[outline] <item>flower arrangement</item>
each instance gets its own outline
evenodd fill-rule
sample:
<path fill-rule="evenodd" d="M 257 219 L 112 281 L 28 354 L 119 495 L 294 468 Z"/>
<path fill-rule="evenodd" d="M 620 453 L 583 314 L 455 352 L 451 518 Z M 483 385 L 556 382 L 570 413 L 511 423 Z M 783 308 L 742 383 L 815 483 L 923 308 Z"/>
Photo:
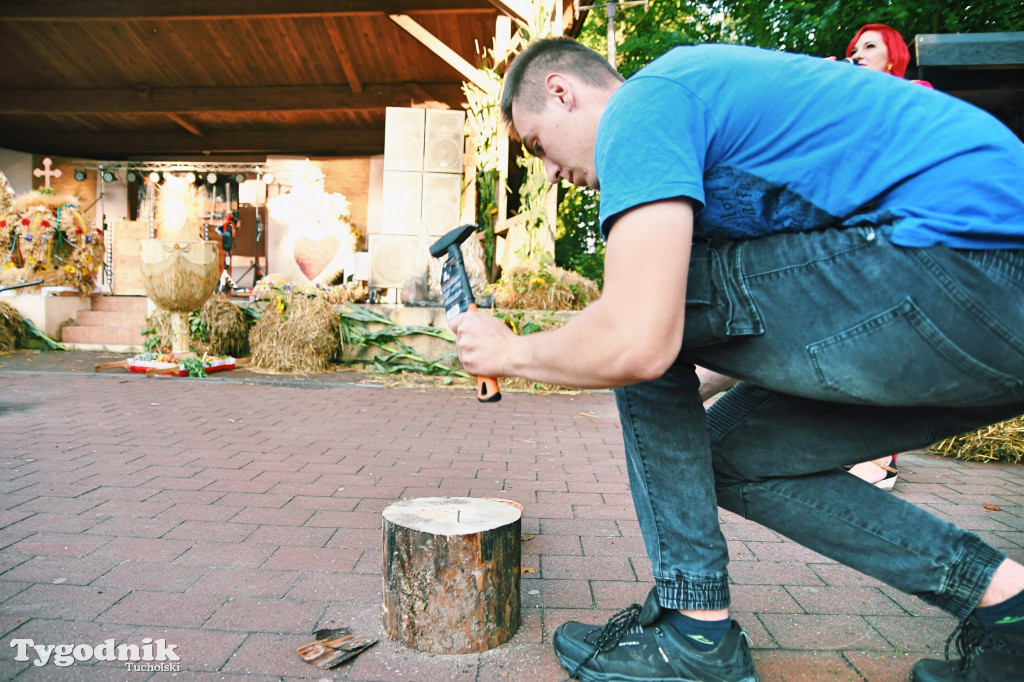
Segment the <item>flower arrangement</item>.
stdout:
<path fill-rule="evenodd" d="M 334 285 L 311 282 L 307 283 L 287 282 L 281 275 L 271 274 L 257 281 L 249 297 L 250 302 L 272 303 L 278 314 L 284 314 L 290 301 L 294 296 L 317 297 L 332 305 L 337 305 L 348 302 L 357 303 L 366 301 L 368 297 L 368 290 L 362 283 L 338 284 Z"/>
<path fill-rule="evenodd" d="M 505 272 L 500 280 L 490 285 L 496 306 L 505 309 L 547 310 L 552 311 L 579 310 L 598 298 L 600 293 L 596 283 L 574 272 L 568 271 L 551 264 L 541 264 L 530 261 L 524 261 Z"/>
<path fill-rule="evenodd" d="M 0 250 L 3 268 L 22 268 L 24 281 L 42 280 L 44 286 L 65 286 L 75 288 L 83 295 L 91 294 L 96 285 L 96 276 L 102 264 L 104 249 L 104 234 L 79 210 L 77 198 L 69 195 L 56 195 L 43 190 L 16 199 L 0 218 Z"/>

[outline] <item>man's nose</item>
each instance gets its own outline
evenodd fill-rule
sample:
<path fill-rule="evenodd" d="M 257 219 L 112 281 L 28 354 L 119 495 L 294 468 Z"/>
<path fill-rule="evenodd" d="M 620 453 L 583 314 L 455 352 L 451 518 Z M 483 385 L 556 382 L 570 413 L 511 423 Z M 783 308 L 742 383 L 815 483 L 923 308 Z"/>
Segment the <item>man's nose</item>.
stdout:
<path fill-rule="evenodd" d="M 559 181 L 560 166 L 551 162 L 548 159 L 543 161 L 547 179 L 550 184 L 557 184 Z"/>

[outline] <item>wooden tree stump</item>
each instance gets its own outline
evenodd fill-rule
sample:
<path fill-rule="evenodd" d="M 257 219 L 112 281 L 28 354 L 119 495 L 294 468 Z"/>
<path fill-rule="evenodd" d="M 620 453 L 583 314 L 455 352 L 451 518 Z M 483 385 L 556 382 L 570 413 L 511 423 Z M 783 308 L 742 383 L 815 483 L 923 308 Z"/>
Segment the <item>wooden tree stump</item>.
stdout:
<path fill-rule="evenodd" d="M 502 644 L 513 636 L 520 625 L 521 507 L 515 503 L 489 499 L 449 497 L 412 499 L 390 505 L 383 511 L 383 617 L 385 633 L 391 638 L 413 649 L 438 654 L 450 654 L 482 652 Z"/>

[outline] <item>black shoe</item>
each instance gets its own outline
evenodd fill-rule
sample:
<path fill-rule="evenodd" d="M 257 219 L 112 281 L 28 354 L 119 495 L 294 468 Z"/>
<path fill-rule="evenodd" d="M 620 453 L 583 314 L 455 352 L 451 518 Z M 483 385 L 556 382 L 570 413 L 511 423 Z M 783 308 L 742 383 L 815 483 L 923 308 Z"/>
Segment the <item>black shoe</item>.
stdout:
<path fill-rule="evenodd" d="M 686 637 L 661 618 L 662 611 L 653 588 L 642 606 L 634 604 L 613 616 L 603 627 L 574 622 L 566 622 L 556 630 L 553 639 L 555 653 L 570 675 L 584 682 L 637 682 L 651 680 L 666 682 L 758 682 L 749 648 L 749 637 L 734 620 L 731 629 L 717 646 L 709 650 L 701 650 L 686 641 Z"/>
<path fill-rule="evenodd" d="M 1005 628 L 996 628 L 986 631 L 976 617 L 972 615 L 962 622 L 950 636 L 945 646 L 945 660 L 922 660 L 916 663 L 911 672 L 911 682 L 1010 682 L 1024 678 L 1024 631 Z M 949 648 L 955 637 L 958 659 L 950 661 Z"/>

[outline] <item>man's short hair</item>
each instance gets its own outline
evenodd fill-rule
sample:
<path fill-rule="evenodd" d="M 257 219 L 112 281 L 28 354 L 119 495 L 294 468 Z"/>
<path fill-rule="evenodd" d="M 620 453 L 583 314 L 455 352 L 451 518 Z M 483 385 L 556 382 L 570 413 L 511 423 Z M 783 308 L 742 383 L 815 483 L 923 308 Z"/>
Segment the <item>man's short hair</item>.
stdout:
<path fill-rule="evenodd" d="M 555 37 L 542 39 L 532 43 L 512 61 L 505 75 L 500 104 L 502 119 L 513 132 L 512 110 L 513 100 L 532 112 L 542 108 L 545 102 L 544 77 L 555 70 L 574 75 L 587 84 L 599 87 L 616 84 L 623 80 L 620 74 L 597 52 L 569 38 Z"/>

